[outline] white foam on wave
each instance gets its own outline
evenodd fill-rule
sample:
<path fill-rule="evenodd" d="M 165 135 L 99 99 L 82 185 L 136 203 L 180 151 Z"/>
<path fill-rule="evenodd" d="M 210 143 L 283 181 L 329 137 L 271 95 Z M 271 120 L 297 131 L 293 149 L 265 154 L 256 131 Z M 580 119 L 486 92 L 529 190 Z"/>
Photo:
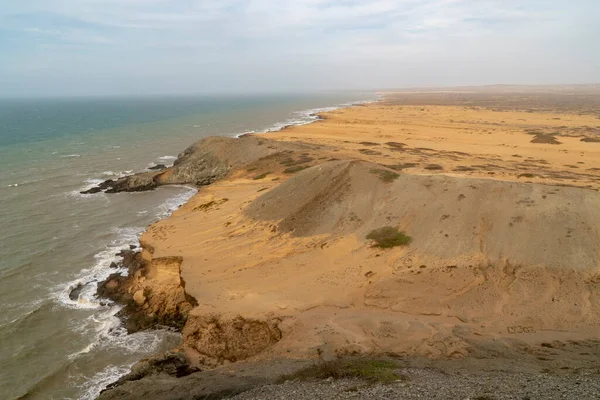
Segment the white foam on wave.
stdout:
<path fill-rule="evenodd" d="M 107 367 L 89 379 L 87 381 L 84 385 L 79 385 L 86 388 L 85 392 L 81 394 L 80 400 L 93 400 L 97 398 L 102 390 L 111 383 L 115 381 L 120 377 L 128 373 L 132 365 L 124 366 L 111 366 L 113 365 Z"/>
<path fill-rule="evenodd" d="M 82 156 L 79 154 L 70 154 L 68 155 L 63 155 L 59 157 L 61 158 L 77 158 Z"/>
<path fill-rule="evenodd" d="M 94 255 L 94 263 L 91 267 L 81 270 L 75 279 L 60 287 L 55 297 L 60 304 L 71 308 L 88 309 L 101 309 L 106 307 L 107 302 L 96 297 L 97 287 L 98 282 L 106 280 L 110 274 L 117 272 L 127 275 L 127 270 L 123 268 L 110 268 L 111 263 L 121 261 L 117 254 L 122 250 L 127 250 L 131 244 L 139 245 L 139 238 L 144 231 L 145 227 L 129 227 L 127 228 L 115 228 L 112 232 L 116 234 L 116 239 L 109 243 L 105 249 Z M 182 190 L 175 195 L 170 197 L 154 209 L 154 215 L 160 219 L 167 217 L 197 193 L 197 189 L 189 186 L 177 185 Z M 76 301 L 70 298 L 71 292 L 78 287 L 82 289 Z M 101 180 L 90 179 L 86 181 L 92 187 L 98 184 Z M 141 210 L 138 215 L 146 215 L 148 210 Z"/>
<path fill-rule="evenodd" d="M 106 312 L 107 319 L 101 320 L 100 328 L 96 330 L 97 334 L 96 339 L 93 343 L 81 351 L 68 358 L 72 359 L 90 352 L 99 347 L 111 350 L 112 351 L 117 350 L 122 354 L 138 355 L 143 354 L 147 355 L 154 354 L 160 351 L 165 340 L 173 341 L 175 343 L 180 340 L 180 335 L 173 331 L 164 330 L 156 331 L 145 331 L 132 334 L 127 334 L 126 330 L 119 326 L 115 326 L 111 320 L 116 320 L 116 324 L 119 325 L 119 319 L 110 314 L 114 311 Z M 101 371 L 90 377 L 83 377 L 82 382 L 77 382 L 77 387 L 85 387 L 86 391 L 82 394 L 81 399 L 96 399 L 101 391 L 109 384 L 114 382 L 122 376 L 129 372 L 134 363 L 127 363 L 123 365 L 109 365 Z"/>
<path fill-rule="evenodd" d="M 127 269 L 123 268 L 116 269 L 110 267 L 111 263 L 119 261 L 118 253 L 122 250 L 129 249 L 129 244 L 139 244 L 139 238 L 144 229 L 141 227 L 134 227 L 130 228 L 118 228 L 114 230 L 118 237 L 94 256 L 95 263 L 90 267 L 82 270 L 75 279 L 65 285 L 61 285 L 60 289 L 55 297 L 60 304 L 69 308 L 90 309 L 101 309 L 106 306 L 107 302 L 101 300 L 96 297 L 97 286 L 98 282 L 106 280 L 110 274 L 117 272 L 127 275 Z M 73 301 L 70 297 L 70 293 L 81 285 L 83 287 L 77 299 Z"/>
<path fill-rule="evenodd" d="M 67 197 L 82 199 L 87 199 L 94 198 L 94 196 L 86 195 L 81 194 L 82 191 L 86 191 L 91 189 L 97 186 L 105 181 L 104 179 L 94 178 L 89 178 L 84 181 L 84 185 L 79 188 L 66 193 Z M 101 195 L 104 193 L 100 192 L 95 195 Z"/>
<path fill-rule="evenodd" d="M 293 112 L 292 117 L 282 122 L 279 122 L 261 131 L 256 131 L 254 130 L 234 135 L 235 137 L 239 137 L 245 134 L 276 132 L 291 126 L 300 126 L 309 124 L 320 120 L 319 114 L 334 111 L 342 108 L 346 108 L 358 105 L 372 103 L 377 101 L 382 97 L 378 95 L 378 98 L 370 100 L 363 100 L 344 103 L 336 106 L 316 108 Z"/>
<path fill-rule="evenodd" d="M 157 217 L 161 219 L 168 217 L 170 215 L 182 205 L 191 199 L 198 191 L 197 189 L 189 186 L 177 185 L 173 187 L 185 189 L 177 195 L 170 198 L 161 205 L 157 207 L 156 212 Z"/>
<path fill-rule="evenodd" d="M 176 156 L 166 155 L 168 156 L 164 156 L 158 157 L 158 160 L 165 161 L 174 160 L 178 158 Z"/>

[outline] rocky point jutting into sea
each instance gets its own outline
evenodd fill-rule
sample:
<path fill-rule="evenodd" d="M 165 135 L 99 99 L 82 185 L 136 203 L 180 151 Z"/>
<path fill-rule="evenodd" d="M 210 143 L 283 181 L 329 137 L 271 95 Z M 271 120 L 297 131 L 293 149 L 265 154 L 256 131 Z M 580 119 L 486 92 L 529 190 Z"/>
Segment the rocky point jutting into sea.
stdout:
<path fill-rule="evenodd" d="M 592 398 L 600 394 L 597 380 L 600 324 L 600 151 L 597 106 L 583 110 L 563 105 L 561 94 L 549 93 L 537 98 L 510 93 L 487 95 L 390 94 L 383 102 L 330 111 L 321 122 L 262 135 L 203 139 L 182 152 L 173 166 L 102 183 L 89 193 L 147 191 L 166 184 L 191 184 L 201 187 L 197 195 L 166 219 L 151 225 L 140 239 L 141 249 L 123 253 L 127 276 L 115 274 L 99 285 L 98 295 L 126 305 L 120 313 L 129 332 L 166 325 L 181 331 L 183 346 L 142 362 L 101 394 L 100 399 L 151 398 L 224 398 L 248 391 L 239 398 L 301 398 L 354 396 L 387 399 L 390 395 L 432 398 L 516 398 Z M 393 378 L 363 384 L 362 362 L 371 366 L 392 365 Z M 401 232 L 402 243 L 382 246 L 374 232 Z M 338 383 L 302 382 L 308 376 L 342 378 Z M 339 370 L 350 362 L 361 366 L 341 374 Z M 330 369 L 309 373 L 314 362 Z"/>

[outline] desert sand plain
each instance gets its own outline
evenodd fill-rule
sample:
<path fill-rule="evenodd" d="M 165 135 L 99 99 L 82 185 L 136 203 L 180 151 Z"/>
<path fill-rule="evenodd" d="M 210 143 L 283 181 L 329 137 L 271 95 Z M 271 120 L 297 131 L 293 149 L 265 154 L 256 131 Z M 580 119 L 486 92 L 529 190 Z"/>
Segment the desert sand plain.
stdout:
<path fill-rule="evenodd" d="M 174 279 L 179 271 L 186 293 L 196 299 L 182 332 L 184 354 L 194 366 L 217 366 L 234 362 L 279 359 L 331 359 L 345 355 L 369 354 L 442 360 L 505 360 L 505 366 L 530 365 L 536 370 L 572 371 L 598 369 L 600 323 L 600 102 L 597 93 L 471 92 L 466 90 L 450 92 L 429 91 L 384 93 L 383 101 L 324 113 L 320 122 L 241 139 L 269 153 L 233 166 L 224 178 L 200 189 L 198 194 L 169 218 L 152 225 L 141 238 L 143 260 L 156 271 L 144 278 L 146 282 Z M 382 227 L 394 227 L 411 237 L 410 244 L 380 249 L 366 236 Z M 164 260 L 176 261 L 169 274 L 159 272 Z"/>

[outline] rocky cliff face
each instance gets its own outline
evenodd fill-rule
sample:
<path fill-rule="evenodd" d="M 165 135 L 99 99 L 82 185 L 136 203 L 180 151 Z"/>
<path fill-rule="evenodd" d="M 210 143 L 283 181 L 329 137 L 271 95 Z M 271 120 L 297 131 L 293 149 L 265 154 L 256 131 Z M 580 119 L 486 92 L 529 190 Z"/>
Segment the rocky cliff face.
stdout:
<path fill-rule="evenodd" d="M 191 315 L 183 330 L 184 346 L 188 359 L 195 365 L 217 365 L 226 361 L 233 362 L 247 359 L 260 353 L 283 338 L 282 334 L 278 327 L 279 319 L 261 320 L 249 319 L 238 316 L 227 318 L 217 314 L 212 315 L 200 314 Z"/>
<path fill-rule="evenodd" d="M 142 245 L 142 252 L 128 251 L 123 253 L 124 264 L 129 270 L 128 276 L 123 276 L 119 273 L 113 274 L 105 281 L 99 284 L 98 293 L 100 297 L 108 298 L 125 306 L 118 315 L 125 320 L 125 325 L 129 333 L 153 328 L 159 325 L 172 327 L 181 330 L 185 324 L 189 311 L 197 304 L 196 300 L 185 292 L 185 286 L 180 276 L 180 266 L 183 259 L 176 257 L 152 258 L 152 247 Z"/>

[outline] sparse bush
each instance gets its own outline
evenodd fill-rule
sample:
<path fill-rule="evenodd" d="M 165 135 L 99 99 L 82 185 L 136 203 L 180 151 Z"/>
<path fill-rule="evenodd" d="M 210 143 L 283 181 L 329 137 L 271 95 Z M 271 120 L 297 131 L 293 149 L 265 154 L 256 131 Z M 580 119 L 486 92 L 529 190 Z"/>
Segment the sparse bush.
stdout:
<path fill-rule="evenodd" d="M 388 170 L 380 169 L 371 169 L 370 172 L 379 176 L 380 179 L 385 182 L 388 183 L 392 182 L 400 176 L 400 175 L 394 172 Z"/>
<path fill-rule="evenodd" d="M 392 247 L 408 245 L 412 240 L 412 238 L 403 232 L 398 231 L 398 229 L 394 227 L 384 227 L 372 231 L 368 234 L 366 238 L 374 241 L 375 243 L 374 247 L 385 248 L 392 248 Z"/>
<path fill-rule="evenodd" d="M 532 178 L 536 177 L 536 175 L 531 173 L 522 173 L 517 176 L 517 178 Z"/>
<path fill-rule="evenodd" d="M 293 166 L 285 169 L 283 172 L 287 174 L 290 174 L 298 172 L 303 170 L 307 168 L 309 168 L 309 166 L 304 166 L 296 165 L 298 166 Z"/>
<path fill-rule="evenodd" d="M 559 133 L 537 133 L 531 143 L 546 144 L 558 145 L 563 144 L 554 137 Z"/>
<path fill-rule="evenodd" d="M 253 180 L 258 180 L 263 179 L 270 174 L 272 173 L 270 172 L 266 172 L 261 174 L 260 174 L 253 177 Z"/>

